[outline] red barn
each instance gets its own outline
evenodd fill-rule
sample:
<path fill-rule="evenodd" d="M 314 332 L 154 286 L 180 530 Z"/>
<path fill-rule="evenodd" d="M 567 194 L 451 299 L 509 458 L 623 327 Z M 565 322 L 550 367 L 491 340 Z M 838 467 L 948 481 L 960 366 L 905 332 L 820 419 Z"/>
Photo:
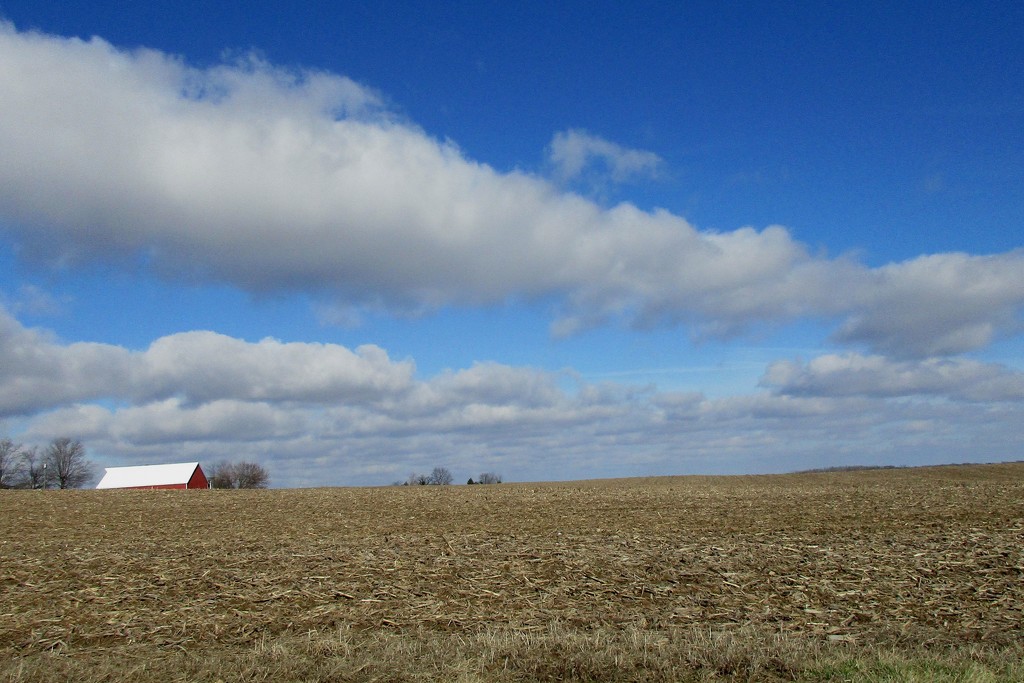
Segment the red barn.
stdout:
<path fill-rule="evenodd" d="M 209 483 L 198 462 L 172 464 L 106 468 L 105 472 L 96 489 L 209 489 Z"/>

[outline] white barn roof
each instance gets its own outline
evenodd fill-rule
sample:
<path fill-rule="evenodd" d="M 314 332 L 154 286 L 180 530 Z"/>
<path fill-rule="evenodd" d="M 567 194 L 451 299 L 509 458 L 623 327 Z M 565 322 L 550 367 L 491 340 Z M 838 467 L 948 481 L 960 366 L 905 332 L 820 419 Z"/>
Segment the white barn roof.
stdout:
<path fill-rule="evenodd" d="M 188 483 L 199 464 L 198 462 L 186 463 L 106 468 L 105 473 L 96 488 L 101 489 L 139 487 L 181 484 Z"/>

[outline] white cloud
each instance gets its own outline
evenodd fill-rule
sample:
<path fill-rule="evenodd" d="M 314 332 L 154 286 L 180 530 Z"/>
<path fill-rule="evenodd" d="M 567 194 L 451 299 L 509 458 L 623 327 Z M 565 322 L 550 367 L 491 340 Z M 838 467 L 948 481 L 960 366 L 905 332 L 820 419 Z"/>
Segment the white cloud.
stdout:
<path fill-rule="evenodd" d="M 172 335 L 156 341 L 138 357 L 133 393 L 150 398 L 179 395 L 196 404 L 223 398 L 251 400 L 314 402 L 349 400 L 373 400 L 405 390 L 410 384 L 415 368 L 411 361 L 393 362 L 382 348 L 371 345 L 360 346 L 354 352 L 344 347 L 329 344 L 285 343 L 270 338 L 253 344 L 211 332 L 191 332 Z"/>
<path fill-rule="evenodd" d="M 1005 254 L 978 256 L 956 253 L 930 255 L 883 267 L 869 273 L 866 284 L 845 296 L 853 312 L 835 336 L 841 341 L 865 343 L 871 347 L 897 355 L 918 357 L 962 352 L 987 346 L 997 335 L 1018 334 L 1023 326 L 1020 315 L 1024 294 L 1024 250 L 1019 249 Z"/>
<path fill-rule="evenodd" d="M 106 442 L 135 450 L 154 446 L 181 448 L 190 443 L 218 444 L 243 449 L 250 443 L 293 438 L 301 434 L 307 426 L 301 411 L 290 411 L 267 403 L 230 400 L 219 400 L 196 406 L 187 406 L 176 398 L 148 403 L 111 408 L 99 405 L 80 404 L 47 413 L 33 423 L 33 431 L 38 434 L 71 434 L 87 443 Z"/>
<path fill-rule="evenodd" d="M 98 387 L 127 387 L 130 352 L 115 346 L 80 342 L 64 346 L 58 344 L 50 333 L 25 328 L 0 306 L 0 417 L 26 414 L 71 402 L 96 398 Z"/>
<path fill-rule="evenodd" d="M 963 359 L 935 359 L 900 361 L 880 356 L 865 356 L 858 354 L 830 355 L 815 358 L 808 362 L 778 361 L 769 366 L 761 383 L 783 394 L 798 396 L 859 396 L 882 397 L 930 396 L 978 402 L 1024 401 L 1024 373 L 1006 366 Z"/>
<path fill-rule="evenodd" d="M 571 129 L 554 135 L 548 151 L 548 158 L 555 170 L 556 176 L 563 182 L 577 179 L 588 170 L 597 167 L 602 175 L 606 174 L 613 182 L 620 183 L 636 177 L 656 177 L 663 164 L 662 158 L 652 152 L 627 148 L 581 130 Z"/>
<path fill-rule="evenodd" d="M 27 329 L 0 307 L 0 415 L 23 415 L 72 402 L 104 399 L 145 402 L 174 399 L 187 407 L 222 400 L 289 402 L 320 404 L 347 401 L 371 402 L 402 393 L 411 387 L 415 367 L 411 361 L 392 361 L 383 349 L 370 345 L 361 346 L 354 351 L 332 344 L 285 343 L 272 339 L 251 343 L 210 332 L 177 333 L 154 341 L 146 351 L 135 352 L 107 344 L 87 343 L 60 344 L 45 332 Z"/>
<path fill-rule="evenodd" d="M 906 357 L 961 353 L 1018 331 L 1024 299 L 1024 250 L 989 256 L 939 254 L 872 269 L 850 258 L 831 259 L 812 254 L 783 227 L 715 232 L 699 231 L 679 216 L 623 204 L 607 209 L 524 172 L 500 173 L 387 113 L 376 93 L 339 75 L 281 70 L 256 59 L 199 70 L 153 50 L 121 51 L 98 39 L 83 41 L 16 31 L 9 23 L 0 25 L 0 225 L 13 236 L 25 257 L 70 265 L 86 260 L 125 258 L 171 280 L 222 281 L 254 293 L 308 291 L 332 302 L 324 307 L 357 321 L 361 307 L 414 313 L 446 305 L 489 305 L 513 299 L 552 296 L 562 305 L 552 330 L 562 335 L 620 319 L 640 326 L 685 325 L 698 335 L 733 335 L 761 323 L 782 324 L 805 317 L 837 323 L 836 340 Z M 567 174 L 599 158 L 620 176 L 650 171 L 655 158 L 572 130 L 555 138 L 552 148 Z"/>

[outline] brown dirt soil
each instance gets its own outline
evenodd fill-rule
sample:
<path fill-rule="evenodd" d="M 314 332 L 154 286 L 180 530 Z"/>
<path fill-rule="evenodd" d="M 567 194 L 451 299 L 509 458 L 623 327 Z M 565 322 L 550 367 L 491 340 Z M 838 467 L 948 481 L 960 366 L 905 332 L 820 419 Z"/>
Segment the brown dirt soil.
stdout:
<path fill-rule="evenodd" d="M 255 491 L 0 491 L 0 653 L 7 659 L 48 651 L 69 654 L 144 644 L 171 649 L 249 647 L 267 638 L 340 628 L 381 632 L 477 634 L 496 629 L 542 632 L 557 624 L 573 629 L 643 629 L 660 634 L 697 627 L 716 633 L 750 626 L 835 643 L 916 647 L 971 643 L 1001 646 L 1024 642 L 1024 463 L 749 477 L 687 477 L 548 484 Z"/>

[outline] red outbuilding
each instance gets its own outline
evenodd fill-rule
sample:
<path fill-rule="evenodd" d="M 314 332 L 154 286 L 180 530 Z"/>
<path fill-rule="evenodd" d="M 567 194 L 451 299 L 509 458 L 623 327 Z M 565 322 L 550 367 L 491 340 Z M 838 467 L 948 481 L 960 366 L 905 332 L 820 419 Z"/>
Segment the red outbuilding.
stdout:
<path fill-rule="evenodd" d="M 106 468 L 105 472 L 96 489 L 208 489 L 210 485 L 198 462 L 170 464 Z"/>

